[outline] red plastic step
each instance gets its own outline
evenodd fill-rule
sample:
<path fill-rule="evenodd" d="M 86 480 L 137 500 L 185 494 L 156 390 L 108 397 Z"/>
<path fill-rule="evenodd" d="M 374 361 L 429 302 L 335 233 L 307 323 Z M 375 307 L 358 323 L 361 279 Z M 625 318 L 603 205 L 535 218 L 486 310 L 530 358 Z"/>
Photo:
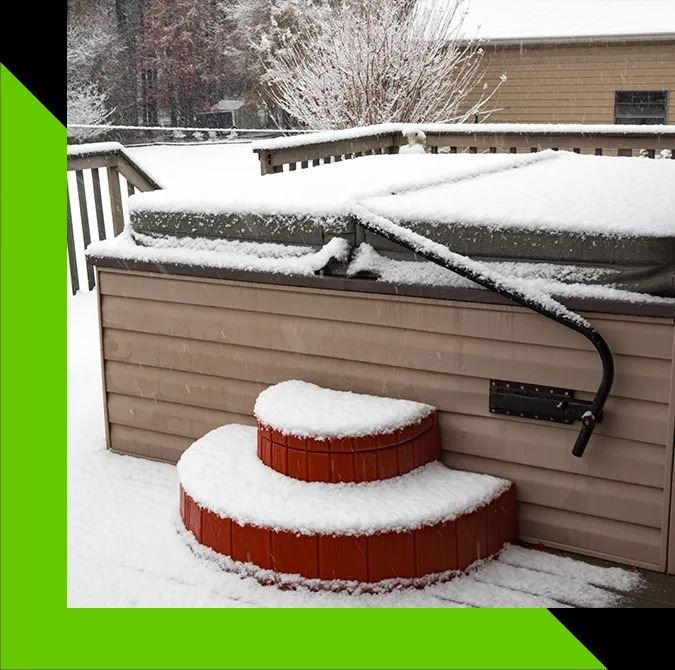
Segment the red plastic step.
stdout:
<path fill-rule="evenodd" d="M 393 432 L 362 436 L 318 439 L 283 433 L 258 422 L 257 455 L 264 463 L 276 471 L 299 480 L 335 483 L 376 481 L 405 474 L 420 466 L 440 458 L 440 436 L 437 411 L 433 411 L 421 421 L 408 425 Z"/>
<path fill-rule="evenodd" d="M 256 429 L 246 426 L 228 425 L 215 430 L 194 443 L 179 460 L 180 508 L 184 525 L 202 545 L 243 564 L 251 564 L 262 570 L 295 575 L 310 580 L 374 583 L 386 580 L 414 580 L 452 576 L 452 571 L 463 571 L 476 561 L 493 555 L 517 538 L 515 489 L 511 483 L 495 477 L 451 470 L 439 463 L 430 463 L 396 479 L 339 486 L 329 483 L 295 481 L 270 470 L 256 457 Z M 432 426 L 438 424 L 434 415 Z"/>
<path fill-rule="evenodd" d="M 417 579 L 454 571 L 464 571 L 476 561 L 495 555 L 505 544 L 517 541 L 514 485 L 483 507 L 449 521 L 400 532 L 390 532 L 367 535 L 308 535 L 249 525 L 242 525 L 232 519 L 219 516 L 205 507 L 201 507 L 180 487 L 183 523 L 201 544 L 243 563 L 252 563 L 261 568 L 311 579 L 355 581 L 370 583 L 393 579 Z"/>
<path fill-rule="evenodd" d="M 278 472 L 302 481 L 335 483 L 377 481 L 405 474 L 416 468 L 440 458 L 440 435 L 437 412 L 432 406 L 406 400 L 379 397 L 321 388 L 313 384 L 294 380 L 271 386 L 258 396 L 255 408 L 258 425 L 258 456 L 267 465 Z"/>

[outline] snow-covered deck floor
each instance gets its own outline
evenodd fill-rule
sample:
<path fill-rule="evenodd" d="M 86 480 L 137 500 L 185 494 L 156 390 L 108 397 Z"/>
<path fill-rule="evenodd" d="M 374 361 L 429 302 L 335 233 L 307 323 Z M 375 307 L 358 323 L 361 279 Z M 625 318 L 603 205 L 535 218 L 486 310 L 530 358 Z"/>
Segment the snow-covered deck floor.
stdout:
<path fill-rule="evenodd" d="M 69 417 L 68 492 L 68 606 L 177 607 L 417 606 L 446 607 L 499 606 L 503 607 L 606 606 L 632 604 L 664 606 L 664 601 L 675 602 L 675 589 L 670 578 L 646 575 L 649 581 L 627 598 L 623 596 L 640 582 L 637 572 L 597 567 L 588 563 L 516 547 L 506 550 L 498 560 L 488 562 L 467 576 L 421 590 L 402 591 L 384 595 L 352 595 L 281 590 L 219 570 L 216 566 L 195 556 L 177 532 L 178 482 L 174 466 L 116 455 L 105 451 L 95 294 L 82 292 L 69 301 Z"/>

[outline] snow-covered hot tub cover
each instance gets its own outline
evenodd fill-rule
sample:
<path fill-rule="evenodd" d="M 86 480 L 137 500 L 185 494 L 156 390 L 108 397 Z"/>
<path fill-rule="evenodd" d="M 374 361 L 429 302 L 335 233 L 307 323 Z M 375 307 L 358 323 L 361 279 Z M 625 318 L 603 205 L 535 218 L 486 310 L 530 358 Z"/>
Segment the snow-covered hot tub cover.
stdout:
<path fill-rule="evenodd" d="M 525 280 L 543 281 L 561 296 L 569 284 L 591 287 L 594 295 L 600 285 L 662 296 L 675 296 L 675 161 L 592 156 L 550 150 L 529 154 L 412 154 L 369 156 L 316 168 L 259 177 L 238 190 L 168 189 L 134 195 L 130 200 L 131 226 L 117 240 L 93 244 L 88 251 L 91 259 L 113 258 L 152 263 L 178 263 L 290 274 L 310 274 L 326 271 L 347 275 L 371 276 L 390 282 L 464 286 L 466 282 L 429 263 L 405 265 L 418 260 L 412 253 L 365 230 L 358 224 L 363 214 L 383 217 L 424 235 L 458 253 L 493 263 L 501 271 Z"/>

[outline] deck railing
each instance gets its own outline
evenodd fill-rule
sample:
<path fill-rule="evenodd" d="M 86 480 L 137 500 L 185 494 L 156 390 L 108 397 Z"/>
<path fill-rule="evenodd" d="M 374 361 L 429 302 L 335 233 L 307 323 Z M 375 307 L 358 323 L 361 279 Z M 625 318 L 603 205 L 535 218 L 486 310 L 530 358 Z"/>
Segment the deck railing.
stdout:
<path fill-rule="evenodd" d="M 95 284 L 94 269 L 84 261 L 84 251 L 92 239 L 106 239 L 110 234 L 114 236 L 122 232 L 125 222 L 126 199 L 136 191 L 145 191 L 159 189 L 160 185 L 139 166 L 125 151 L 122 145 L 114 143 L 68 146 L 67 170 L 74 173 L 74 184 L 71 177 L 71 186 L 77 197 L 77 210 L 71 205 L 70 187 L 68 191 L 67 222 L 67 236 L 68 258 L 71 287 L 73 294 L 80 290 L 82 270 L 86 273 L 87 286 L 91 290 Z M 73 226 L 73 218 L 80 221 L 80 231 L 76 236 Z M 102 183 L 108 188 L 102 189 Z"/>
<path fill-rule="evenodd" d="M 659 157 L 664 150 L 675 156 L 675 126 L 636 126 L 575 124 L 567 125 L 532 124 L 390 124 L 258 141 L 252 145 L 259 158 L 262 175 L 357 158 L 365 155 L 398 153 L 401 146 L 408 143 L 402 132 L 416 128 L 423 130 L 426 136 L 426 149 L 431 153 L 527 153 L 550 149 L 568 150 L 584 154 Z"/>

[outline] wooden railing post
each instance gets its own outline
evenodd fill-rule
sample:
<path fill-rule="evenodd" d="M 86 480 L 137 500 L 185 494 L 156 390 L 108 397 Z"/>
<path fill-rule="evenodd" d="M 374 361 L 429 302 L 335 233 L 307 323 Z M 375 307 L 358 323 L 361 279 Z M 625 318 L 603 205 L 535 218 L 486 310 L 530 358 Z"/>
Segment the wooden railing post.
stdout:
<path fill-rule="evenodd" d="M 124 228 L 124 215 L 120 184 L 119 172 L 117 166 L 109 166 L 107 170 L 108 186 L 112 216 L 113 232 L 115 236 L 122 232 Z"/>
<path fill-rule="evenodd" d="M 71 284 L 72 294 L 75 295 L 79 289 L 79 281 L 76 257 L 76 253 L 73 232 L 70 201 L 70 196 L 66 187 L 67 201 L 67 245 L 69 268 Z"/>

